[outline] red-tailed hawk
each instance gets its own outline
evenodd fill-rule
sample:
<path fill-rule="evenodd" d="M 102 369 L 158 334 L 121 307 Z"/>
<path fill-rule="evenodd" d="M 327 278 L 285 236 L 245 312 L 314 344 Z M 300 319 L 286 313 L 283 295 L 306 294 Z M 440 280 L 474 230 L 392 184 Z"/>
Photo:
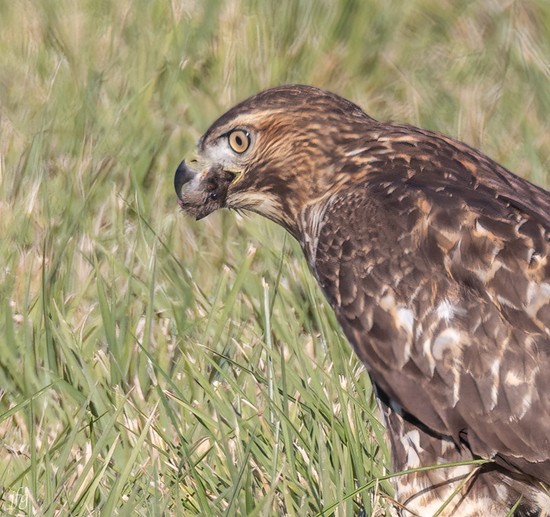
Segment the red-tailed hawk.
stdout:
<path fill-rule="evenodd" d="M 395 471 L 476 459 L 491 460 L 481 466 L 472 464 L 413 472 L 394 479 L 398 502 L 421 516 L 432 515 L 446 503 L 441 515 L 550 515 L 550 193 L 518 177 L 473 148 L 450 138 L 410 126 L 379 122 L 366 115 L 357 105 L 326 91 L 307 86 L 291 85 L 267 90 L 235 106 L 215 122 L 198 142 L 198 159 L 178 167 L 174 182 L 182 209 L 199 220 L 219 208 L 244 209 L 259 213 L 283 226 L 298 240 L 350 343 L 367 368 L 377 391 L 388 432 Z"/>

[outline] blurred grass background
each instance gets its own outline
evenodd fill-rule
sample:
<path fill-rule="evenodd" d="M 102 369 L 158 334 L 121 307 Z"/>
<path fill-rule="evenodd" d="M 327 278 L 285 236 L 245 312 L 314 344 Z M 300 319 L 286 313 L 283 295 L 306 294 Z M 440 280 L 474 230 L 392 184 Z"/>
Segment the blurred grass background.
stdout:
<path fill-rule="evenodd" d="M 383 432 L 375 417 L 368 377 L 350 351 L 292 239 L 266 220 L 221 212 L 198 224 L 179 213 L 172 185 L 173 171 L 211 122 L 234 103 L 266 87 L 289 82 L 311 83 L 347 96 L 376 118 L 406 122 L 453 135 L 479 148 L 515 172 L 547 187 L 550 183 L 550 1 L 360 0 L 267 2 L 256 0 L 118 0 L 16 0 L 0 2 L 0 501 L 0 513 L 16 515 L 319 515 L 386 514 L 392 502 Z"/>

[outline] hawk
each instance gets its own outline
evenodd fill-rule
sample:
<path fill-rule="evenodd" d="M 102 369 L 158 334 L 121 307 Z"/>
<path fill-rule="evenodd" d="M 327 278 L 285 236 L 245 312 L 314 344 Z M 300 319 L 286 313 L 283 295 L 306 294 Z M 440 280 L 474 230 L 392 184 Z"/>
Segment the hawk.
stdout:
<path fill-rule="evenodd" d="M 251 210 L 281 225 L 297 239 L 349 342 L 369 372 L 383 414 L 395 472 L 412 471 L 393 478 L 401 513 L 425 515 L 550 515 L 550 193 L 520 178 L 470 146 L 442 135 L 407 125 L 378 122 L 353 103 L 327 91 L 304 85 L 289 85 L 266 90 L 230 109 L 213 124 L 199 140 L 197 160 L 180 163 L 173 180 L 182 210 L 199 220 L 219 208 Z M 462 465 L 425 469 L 418 468 L 458 463 Z"/>

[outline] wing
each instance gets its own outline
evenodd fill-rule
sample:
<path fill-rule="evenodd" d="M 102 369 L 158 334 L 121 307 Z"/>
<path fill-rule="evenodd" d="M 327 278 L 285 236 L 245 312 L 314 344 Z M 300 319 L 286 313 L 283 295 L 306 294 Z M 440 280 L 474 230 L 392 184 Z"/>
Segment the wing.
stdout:
<path fill-rule="evenodd" d="M 398 139 L 393 134 L 393 153 L 381 152 L 378 157 L 369 155 L 370 172 L 365 183 L 338 193 L 327 202 L 313 261 L 315 273 L 354 349 L 367 366 L 376 384 L 397 404 L 435 432 L 449 436 L 481 457 L 493 458 L 503 465 L 550 483 L 550 398 L 547 394 L 550 371 L 550 194 L 515 176 L 467 146 L 419 131 L 405 138 L 405 128 L 396 128 Z"/>

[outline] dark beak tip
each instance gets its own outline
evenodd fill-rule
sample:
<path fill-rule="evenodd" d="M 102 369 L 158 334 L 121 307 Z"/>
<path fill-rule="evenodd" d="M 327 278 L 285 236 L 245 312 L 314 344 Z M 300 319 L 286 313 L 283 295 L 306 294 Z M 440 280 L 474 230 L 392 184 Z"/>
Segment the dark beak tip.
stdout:
<path fill-rule="evenodd" d="M 184 184 L 192 180 L 194 176 L 194 172 L 188 167 L 184 160 L 182 160 L 175 172 L 174 181 L 174 187 L 177 195 L 180 200 L 182 199 L 181 191 Z"/>

